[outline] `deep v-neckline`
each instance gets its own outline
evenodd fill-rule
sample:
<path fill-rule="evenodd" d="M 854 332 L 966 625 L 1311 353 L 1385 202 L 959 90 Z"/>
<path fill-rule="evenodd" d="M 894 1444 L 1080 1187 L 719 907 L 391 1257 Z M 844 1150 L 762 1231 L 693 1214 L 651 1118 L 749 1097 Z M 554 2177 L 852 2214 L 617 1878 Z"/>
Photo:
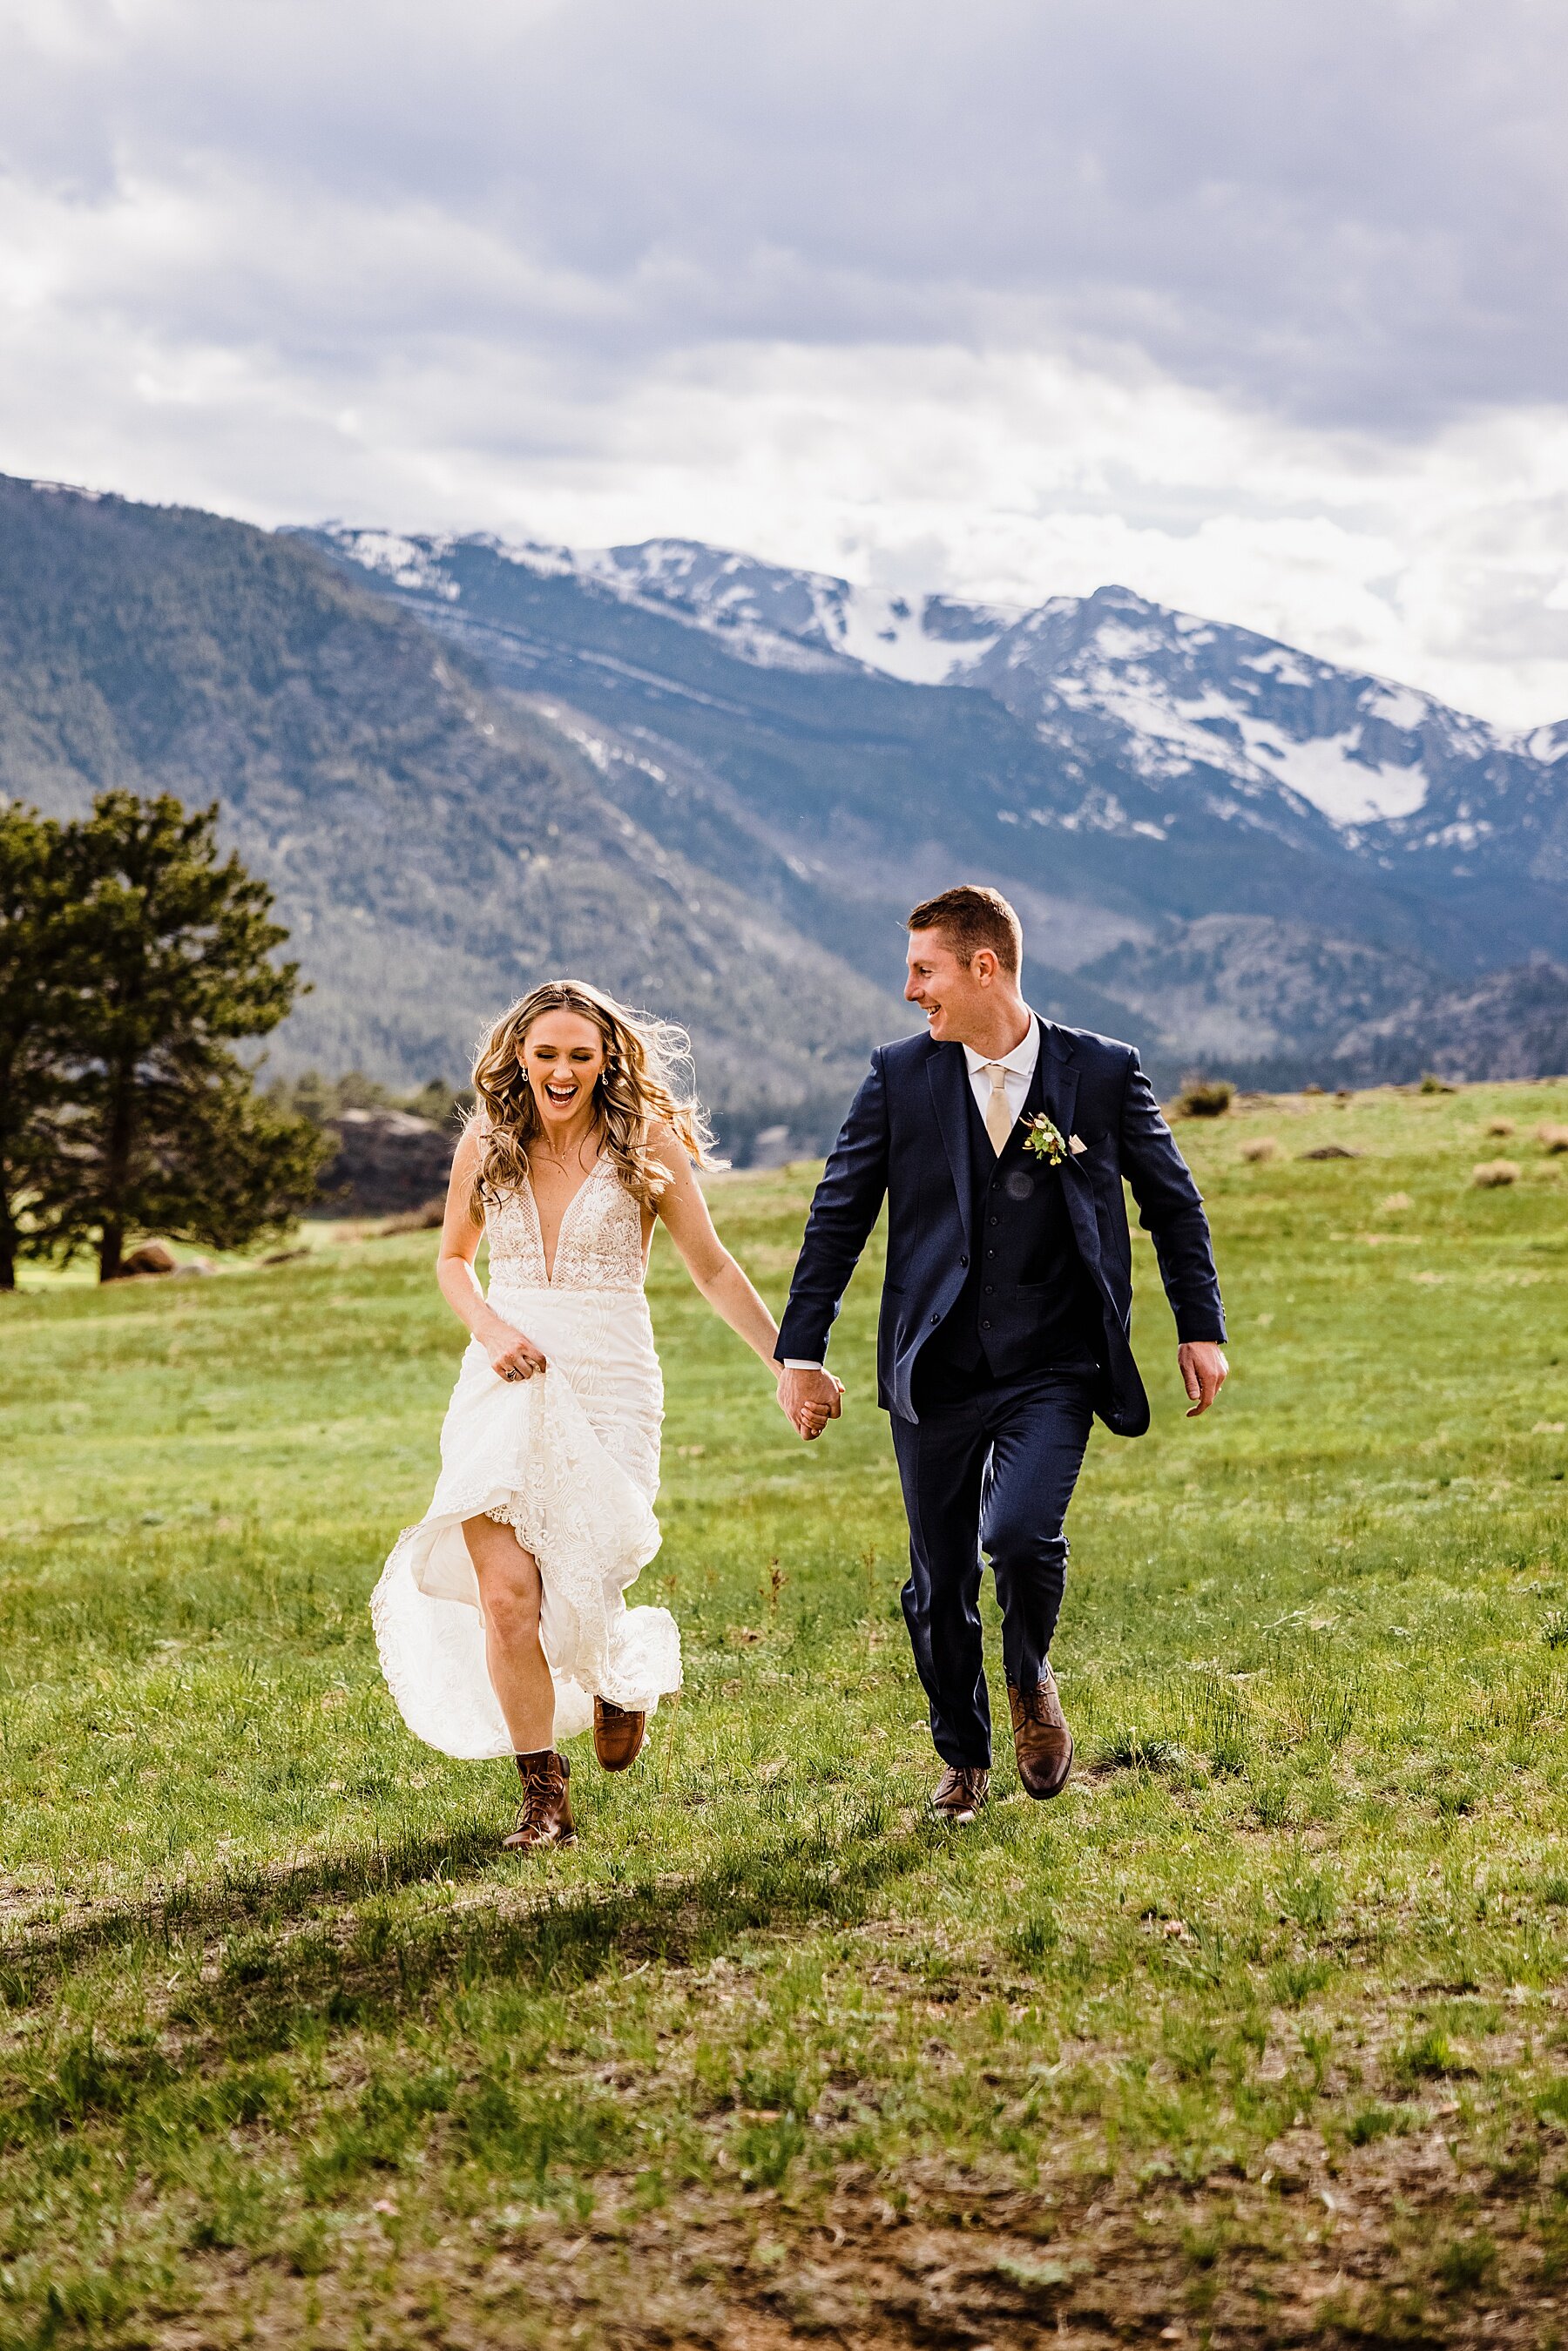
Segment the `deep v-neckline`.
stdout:
<path fill-rule="evenodd" d="M 558 1225 L 556 1245 L 553 1259 L 547 1255 L 543 1238 L 541 1216 L 530 1168 L 525 1168 L 525 1180 L 546 1287 L 554 1287 L 554 1270 L 559 1264 L 570 1221 L 580 1200 L 592 1185 L 606 1159 L 606 1155 L 601 1151 L 586 1176 L 572 1194 L 562 1212 Z"/>

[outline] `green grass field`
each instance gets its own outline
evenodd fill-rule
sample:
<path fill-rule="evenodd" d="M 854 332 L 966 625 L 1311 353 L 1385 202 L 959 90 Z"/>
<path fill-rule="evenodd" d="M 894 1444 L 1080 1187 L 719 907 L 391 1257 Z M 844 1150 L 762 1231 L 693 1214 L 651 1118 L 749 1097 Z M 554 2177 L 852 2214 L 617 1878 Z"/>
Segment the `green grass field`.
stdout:
<path fill-rule="evenodd" d="M 1140 1238 L 1139 1352 L 1156 1399 L 1152 1436 L 1091 1446 L 1057 1658 L 1082 1769 L 1054 1806 L 1022 1798 L 1005 1746 L 983 1822 L 945 1834 L 923 1812 L 935 1770 L 899 1613 L 903 1518 L 871 1370 L 876 1269 L 857 1280 L 834 1347 L 850 1408 L 819 1447 L 796 1443 L 750 1357 L 709 1316 L 661 1243 L 653 1293 L 669 1388 L 662 1552 L 643 1580 L 683 1621 L 687 1685 L 635 1772 L 607 1782 L 578 1747 L 579 1848 L 527 1864 L 496 1851 L 513 1808 L 504 1767 L 456 1765 L 410 1742 L 382 1691 L 364 1603 L 392 1535 L 423 1509 L 460 1339 L 431 1282 L 432 1238 L 317 1238 L 303 1261 L 108 1290 L 43 1277 L 0 1306 L 0 1719 L 5 1791 L 0 2346 L 786 2345 L 1568 2343 L 1568 1166 L 1533 1132 L 1568 1115 L 1565 1084 L 1260 1102 L 1181 1131 L 1211 1207 L 1232 1327 L 1232 1383 L 1208 1420 L 1186 1424 L 1168 1315 Z M 812 1170 L 715 1182 L 723 1231 L 775 1302 L 782 1298 Z M 1520 1180 L 1479 1190 L 1470 1168 L 1502 1153 Z"/>

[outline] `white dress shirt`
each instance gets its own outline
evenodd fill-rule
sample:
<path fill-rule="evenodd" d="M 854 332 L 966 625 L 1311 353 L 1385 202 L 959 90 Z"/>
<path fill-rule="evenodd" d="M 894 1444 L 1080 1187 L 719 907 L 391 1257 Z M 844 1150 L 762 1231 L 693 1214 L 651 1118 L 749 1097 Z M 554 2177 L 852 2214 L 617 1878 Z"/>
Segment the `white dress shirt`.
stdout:
<path fill-rule="evenodd" d="M 1016 1124 L 1026 1101 L 1040 1050 L 1040 1029 L 1038 1017 L 1031 1013 L 1025 1037 L 1008 1055 L 998 1057 L 1006 1074 L 1004 1081 L 1007 1101 Z M 983 1122 L 990 1092 L 989 1061 L 967 1045 L 963 1047 L 971 1086 Z M 822 1369 L 821 1363 L 801 1359 L 785 1359 L 785 1369 Z"/>
<path fill-rule="evenodd" d="M 1041 1049 L 1039 1019 L 1031 1014 L 1025 1038 L 1007 1055 L 998 1057 L 1006 1074 L 1004 1082 L 1007 1101 L 1015 1123 L 1022 1111 Z M 973 1092 L 983 1121 L 990 1093 L 990 1062 L 967 1045 L 963 1048 Z"/>

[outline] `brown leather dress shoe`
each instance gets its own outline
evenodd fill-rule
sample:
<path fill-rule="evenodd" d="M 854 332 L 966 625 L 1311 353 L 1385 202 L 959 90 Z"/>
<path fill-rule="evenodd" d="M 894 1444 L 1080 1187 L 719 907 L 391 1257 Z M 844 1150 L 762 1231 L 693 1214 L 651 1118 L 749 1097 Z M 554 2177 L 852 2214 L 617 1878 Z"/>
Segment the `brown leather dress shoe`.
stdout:
<path fill-rule="evenodd" d="M 502 1841 L 505 1849 L 529 1850 L 574 1844 L 577 1838 L 569 1797 L 570 1764 L 565 1757 L 550 1750 L 530 1754 L 518 1754 L 516 1759 L 522 1789 L 517 1828 Z"/>
<path fill-rule="evenodd" d="M 647 1718 L 644 1712 L 623 1709 L 597 1696 L 594 1701 L 594 1745 L 598 1761 L 606 1771 L 616 1772 L 626 1769 L 635 1761 L 644 1743 Z"/>
<path fill-rule="evenodd" d="M 988 1800 L 989 1769 L 978 1767 L 949 1767 L 945 1771 L 931 1799 L 932 1808 L 941 1818 L 955 1824 L 970 1824 Z"/>
<path fill-rule="evenodd" d="M 1075 1746 L 1061 1708 L 1056 1681 L 1048 1665 L 1037 1687 L 1027 1693 L 1009 1684 L 1009 1694 L 1019 1778 L 1030 1797 L 1043 1801 L 1059 1795 L 1069 1781 Z"/>

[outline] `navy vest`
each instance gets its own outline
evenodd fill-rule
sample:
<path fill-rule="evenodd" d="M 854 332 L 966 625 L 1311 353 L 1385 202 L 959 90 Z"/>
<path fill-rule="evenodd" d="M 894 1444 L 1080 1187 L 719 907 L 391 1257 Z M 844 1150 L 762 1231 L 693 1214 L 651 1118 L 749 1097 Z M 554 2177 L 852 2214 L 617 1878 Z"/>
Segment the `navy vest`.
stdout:
<path fill-rule="evenodd" d="M 1024 1106 L 998 1160 L 993 1150 L 970 1085 L 966 1081 L 973 1177 L 971 1224 L 973 1264 L 956 1305 L 921 1351 L 915 1377 L 923 1407 L 1041 1369 L 1093 1373 L 1104 1352 L 1102 1303 L 1077 1247 L 1057 1170 L 1025 1148 L 1026 1119 L 1043 1109 L 1043 1042 Z"/>

